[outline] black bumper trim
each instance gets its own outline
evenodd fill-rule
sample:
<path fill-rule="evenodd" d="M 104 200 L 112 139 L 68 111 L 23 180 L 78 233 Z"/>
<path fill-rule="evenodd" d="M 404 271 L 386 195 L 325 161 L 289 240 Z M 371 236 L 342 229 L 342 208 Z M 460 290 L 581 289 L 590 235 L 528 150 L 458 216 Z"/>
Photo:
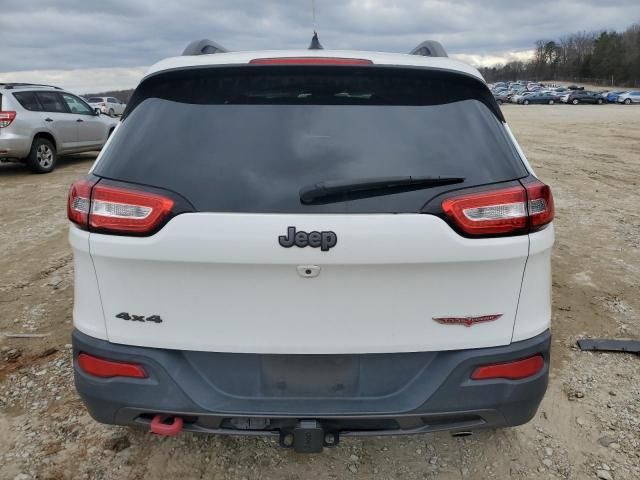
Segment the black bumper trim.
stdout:
<path fill-rule="evenodd" d="M 101 379 L 89 376 L 74 366 L 76 387 L 93 418 L 107 424 L 146 426 L 153 415 L 162 413 L 184 417 L 186 431 L 248 435 L 268 435 L 289 429 L 302 419 L 317 419 L 326 431 L 349 435 L 416 433 L 443 430 L 468 430 L 487 427 L 512 426 L 526 423 L 534 416 L 547 388 L 550 347 L 550 331 L 527 340 L 500 347 L 453 351 L 335 356 L 314 356 L 327 360 L 338 356 L 342 370 L 330 370 L 330 377 L 306 378 L 306 384 L 300 383 L 300 376 L 310 372 L 289 366 L 293 360 L 304 363 L 300 356 L 187 352 L 121 345 L 90 337 L 76 330 L 73 334 L 74 360 L 81 351 L 113 360 L 139 362 L 151 375 L 146 379 L 113 378 Z M 472 381 L 469 374 L 479 365 L 520 359 L 541 353 L 546 361 L 543 370 L 534 376 L 523 380 L 494 380 Z M 287 390 L 279 393 L 272 382 L 285 377 Z M 305 388 L 318 384 L 323 391 L 316 397 Z M 341 382 L 342 390 L 331 390 L 336 379 Z M 345 374 L 354 364 L 356 373 Z M 308 355 L 305 359 L 312 363 L 317 360 Z M 408 371 L 404 377 L 399 374 L 403 369 Z"/>

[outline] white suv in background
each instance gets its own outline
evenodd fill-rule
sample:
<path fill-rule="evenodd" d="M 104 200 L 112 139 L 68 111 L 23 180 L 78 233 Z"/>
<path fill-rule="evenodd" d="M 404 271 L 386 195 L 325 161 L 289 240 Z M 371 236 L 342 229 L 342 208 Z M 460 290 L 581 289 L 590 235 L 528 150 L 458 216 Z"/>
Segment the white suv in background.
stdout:
<path fill-rule="evenodd" d="M 39 173 L 47 173 L 53 170 L 60 155 L 100 150 L 117 124 L 116 120 L 98 114 L 80 97 L 56 87 L 32 84 L 16 83 L 0 83 L 0 161 L 22 161 L 33 171 Z"/>
<path fill-rule="evenodd" d="M 122 115 L 126 108 L 126 104 L 120 100 L 114 97 L 89 97 L 87 100 L 90 105 L 94 108 L 98 109 L 103 113 L 108 115 L 112 117 L 117 115 L 118 116 Z"/>
<path fill-rule="evenodd" d="M 479 428 L 520 425 L 533 417 L 545 392 L 549 375 L 551 299 L 550 254 L 554 239 L 551 189 L 536 178 L 481 75 L 474 67 L 448 58 L 439 44 L 425 41 L 409 55 L 357 51 L 307 50 L 226 53 L 219 45 L 197 42 L 182 56 L 155 64 L 135 90 L 125 117 L 87 176 L 72 184 L 68 204 L 75 273 L 73 349 L 76 388 L 94 418 L 104 423 L 144 427 L 163 436 L 191 432 L 275 436 L 283 446 L 310 453 L 337 444 L 341 435 L 384 435 L 447 430 L 460 435 Z"/>

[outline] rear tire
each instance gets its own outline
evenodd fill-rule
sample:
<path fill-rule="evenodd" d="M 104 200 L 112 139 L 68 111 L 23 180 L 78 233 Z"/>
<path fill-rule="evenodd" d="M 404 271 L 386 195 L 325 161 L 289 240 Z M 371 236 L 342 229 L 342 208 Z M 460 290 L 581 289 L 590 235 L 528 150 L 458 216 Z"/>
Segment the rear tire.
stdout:
<path fill-rule="evenodd" d="M 574 105 L 578 105 L 579 104 L 579 100 L 577 99 L 573 99 L 571 103 Z"/>
<path fill-rule="evenodd" d="M 555 103 L 554 100 L 549 100 L 548 104 L 551 105 L 553 105 Z"/>
<path fill-rule="evenodd" d="M 112 109 L 109 109 L 108 114 L 110 117 L 114 117 L 115 115 L 114 109 L 110 108 Z"/>
<path fill-rule="evenodd" d="M 603 103 L 603 99 L 598 99 L 597 102 L 598 105 L 602 105 Z"/>
<path fill-rule="evenodd" d="M 41 137 L 33 140 L 31 150 L 26 160 L 27 166 L 35 173 L 49 173 L 55 168 L 57 160 L 57 153 L 53 144 L 45 138 Z"/>
<path fill-rule="evenodd" d="M 631 103 L 631 99 L 628 98 L 624 100 L 624 104 L 626 105 L 630 105 Z"/>
<path fill-rule="evenodd" d="M 525 105 L 529 105 L 529 100 L 524 100 L 523 103 Z"/>
<path fill-rule="evenodd" d="M 501 100 L 497 100 L 498 105 L 502 105 L 503 103 L 503 101 Z"/>

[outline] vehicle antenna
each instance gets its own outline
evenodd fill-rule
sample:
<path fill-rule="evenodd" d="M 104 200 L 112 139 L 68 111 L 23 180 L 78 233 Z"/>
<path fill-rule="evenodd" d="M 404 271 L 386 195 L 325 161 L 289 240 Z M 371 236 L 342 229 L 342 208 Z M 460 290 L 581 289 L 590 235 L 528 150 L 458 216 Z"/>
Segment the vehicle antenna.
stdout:
<path fill-rule="evenodd" d="M 312 18 L 312 24 L 314 33 L 309 48 L 310 50 L 323 49 L 323 46 L 319 43 L 318 35 L 316 29 L 316 17 L 315 0 L 311 0 Z"/>
<path fill-rule="evenodd" d="M 314 33 L 315 34 L 316 32 L 316 17 L 315 0 L 311 0 L 312 16 L 312 25 Z"/>

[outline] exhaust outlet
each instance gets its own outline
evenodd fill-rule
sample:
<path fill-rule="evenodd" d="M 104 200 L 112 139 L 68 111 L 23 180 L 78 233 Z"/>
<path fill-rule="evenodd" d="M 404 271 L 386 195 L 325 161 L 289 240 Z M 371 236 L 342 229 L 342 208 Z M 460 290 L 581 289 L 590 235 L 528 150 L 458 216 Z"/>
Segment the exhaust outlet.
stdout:
<path fill-rule="evenodd" d="M 152 433 L 163 436 L 177 436 L 182 431 L 184 422 L 183 423 L 183 418 L 169 415 L 157 414 L 153 418 L 150 424 L 150 429 Z"/>

